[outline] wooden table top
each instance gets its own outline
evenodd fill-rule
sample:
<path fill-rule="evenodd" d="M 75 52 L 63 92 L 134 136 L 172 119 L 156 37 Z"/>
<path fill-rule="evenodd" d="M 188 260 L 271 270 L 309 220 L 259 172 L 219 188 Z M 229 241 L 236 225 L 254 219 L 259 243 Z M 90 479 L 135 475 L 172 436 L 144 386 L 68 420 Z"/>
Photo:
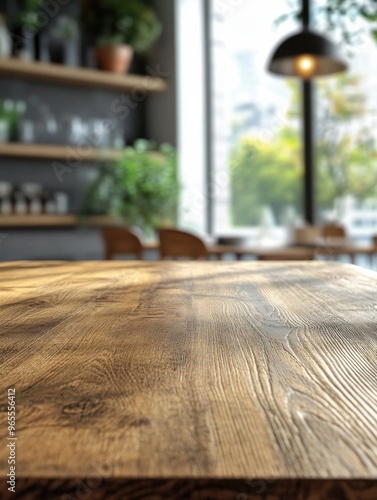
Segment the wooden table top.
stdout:
<path fill-rule="evenodd" d="M 100 474 L 104 478 L 137 478 L 226 479 L 259 478 L 266 480 L 377 479 L 377 307 L 376 303 L 377 273 L 338 263 L 186 262 L 17 262 L 0 264 L 0 299 L 1 309 L 0 350 L 1 382 L 0 406 L 2 444 L 6 438 L 6 389 L 16 388 L 17 477 L 32 480 L 71 480 Z M 1 478 L 8 472 L 6 446 L 0 446 Z"/>

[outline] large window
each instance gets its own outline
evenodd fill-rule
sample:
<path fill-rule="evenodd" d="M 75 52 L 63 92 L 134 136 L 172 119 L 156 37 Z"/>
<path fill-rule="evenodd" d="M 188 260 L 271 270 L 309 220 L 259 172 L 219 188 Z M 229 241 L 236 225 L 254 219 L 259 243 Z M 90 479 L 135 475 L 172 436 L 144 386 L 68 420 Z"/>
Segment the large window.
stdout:
<path fill-rule="evenodd" d="M 212 124 L 213 128 L 212 147 L 213 168 L 211 181 L 213 229 L 214 234 L 246 233 L 258 239 L 280 241 L 286 236 L 284 229 L 302 219 L 302 173 L 300 115 L 300 87 L 298 82 L 277 78 L 268 74 L 266 70 L 268 59 L 275 44 L 298 26 L 291 20 L 279 25 L 274 21 L 289 9 L 286 0 L 241 0 L 237 1 L 213 0 L 211 25 L 212 95 Z"/>
<path fill-rule="evenodd" d="M 296 2 L 289 0 L 212 0 L 211 32 L 212 90 L 212 176 L 211 180 L 212 206 L 212 229 L 215 234 L 247 233 L 257 238 L 282 242 L 288 233 L 285 229 L 303 220 L 303 181 L 301 121 L 301 95 L 300 82 L 278 78 L 267 73 L 267 62 L 275 44 L 298 27 L 293 20 L 276 23 L 277 18 L 298 6 Z M 341 75 L 315 80 L 315 107 L 316 211 L 319 222 L 336 221 L 344 225 L 350 237 L 359 241 L 368 239 L 377 233 L 377 96 L 375 91 L 377 80 L 377 42 L 368 34 L 371 26 L 364 26 L 351 11 L 348 27 L 355 35 L 348 47 L 337 32 L 330 34 L 341 46 L 349 61 L 349 71 Z M 313 24 L 320 31 L 326 31 L 326 26 L 318 11 L 314 9 Z M 315 4 L 317 8 L 324 4 L 319 0 Z"/>

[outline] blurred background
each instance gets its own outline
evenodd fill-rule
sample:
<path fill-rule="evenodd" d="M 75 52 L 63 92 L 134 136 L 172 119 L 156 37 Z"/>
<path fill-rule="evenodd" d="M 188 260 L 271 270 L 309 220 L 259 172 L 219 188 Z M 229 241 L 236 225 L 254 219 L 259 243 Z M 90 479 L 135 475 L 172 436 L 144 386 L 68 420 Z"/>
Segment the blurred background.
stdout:
<path fill-rule="evenodd" d="M 296 228 L 305 227 L 304 213 L 300 81 L 275 78 L 265 70 L 275 43 L 299 27 L 299 2 L 288 0 L 144 0 L 2 0 L 0 23 L 0 259 L 103 259 L 102 226 L 116 223 L 141 229 L 145 241 L 151 241 L 157 227 L 172 226 L 195 232 L 207 240 L 238 238 L 263 247 L 290 245 Z M 344 12 L 335 12 L 331 35 L 340 46 L 350 65 L 346 74 L 315 80 L 316 224 L 341 225 L 350 242 L 369 245 L 377 233 L 377 99 L 375 89 L 377 72 L 376 13 L 350 8 Z M 336 1 L 320 0 L 313 5 L 313 26 L 321 31 L 329 31 L 329 17 L 323 13 Z M 360 265 L 371 265 L 361 255 Z M 149 258 L 157 257 L 151 249 Z"/>
<path fill-rule="evenodd" d="M 136 139 L 151 139 L 154 144 L 141 143 L 140 149 L 150 148 L 157 149 L 164 142 L 176 146 L 175 10 L 173 1 L 142 2 L 138 1 L 117 1 L 105 2 L 73 0 L 42 1 L 38 0 L 7 0 L 0 3 L 1 18 L 0 29 L 0 217 L 1 234 L 0 259 L 90 259 L 103 258 L 103 247 L 97 223 L 84 215 L 112 214 L 117 200 L 106 198 L 109 193 L 92 192 L 100 174 L 107 179 L 106 174 L 122 156 L 125 146 L 133 146 Z M 121 52 L 126 44 L 126 53 Z"/>

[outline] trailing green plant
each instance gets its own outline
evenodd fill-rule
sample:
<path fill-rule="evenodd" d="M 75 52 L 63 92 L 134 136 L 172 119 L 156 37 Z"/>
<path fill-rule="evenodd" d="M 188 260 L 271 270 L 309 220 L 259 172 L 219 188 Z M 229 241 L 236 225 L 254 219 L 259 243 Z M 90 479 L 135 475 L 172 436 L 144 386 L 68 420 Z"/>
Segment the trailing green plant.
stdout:
<path fill-rule="evenodd" d="M 357 42 L 362 34 L 369 32 L 374 41 L 377 42 L 377 0 L 311 0 L 312 8 L 314 17 L 321 26 L 321 30 L 333 33 L 350 47 Z M 291 11 L 277 18 L 277 24 L 290 19 L 302 20 L 302 15 L 301 2 L 295 2 L 294 7 L 290 1 Z"/>
<path fill-rule="evenodd" d="M 4 100 L 0 100 L 0 120 L 6 124 L 9 134 L 11 140 L 18 140 L 18 127 L 20 118 L 25 110 L 25 103 L 22 101 L 15 101 L 8 99 Z"/>
<path fill-rule="evenodd" d="M 83 215 L 110 215 L 129 226 L 136 226 L 148 232 L 162 225 L 175 225 L 179 188 L 176 175 L 177 157 L 175 148 L 167 144 L 163 144 L 156 150 L 154 143 L 146 140 L 137 140 L 133 146 L 126 147 L 122 155 L 113 163 L 103 164 L 99 169 L 96 177 L 89 187 L 83 209 Z"/>
<path fill-rule="evenodd" d="M 160 35 L 162 28 L 154 10 L 141 0 L 84 0 L 83 11 L 83 21 L 89 36 L 98 44 L 127 44 L 132 46 L 136 52 L 145 52 L 150 49 Z"/>

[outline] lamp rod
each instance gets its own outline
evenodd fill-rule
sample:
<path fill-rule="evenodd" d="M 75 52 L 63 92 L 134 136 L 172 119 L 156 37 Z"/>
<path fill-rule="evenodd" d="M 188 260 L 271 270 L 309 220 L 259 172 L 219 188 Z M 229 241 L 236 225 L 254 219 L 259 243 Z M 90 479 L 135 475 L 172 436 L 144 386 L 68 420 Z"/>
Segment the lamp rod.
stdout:
<path fill-rule="evenodd" d="M 302 0 L 302 17 L 303 27 L 305 28 L 309 28 L 310 24 L 310 0 Z"/>
<path fill-rule="evenodd" d="M 314 146 L 314 120 L 313 97 L 313 83 L 310 79 L 302 81 L 302 87 L 303 137 L 304 182 L 304 209 L 306 222 L 309 224 L 315 224 L 316 215 L 315 212 L 315 169 Z M 302 0 L 302 20 L 303 28 L 306 29 L 310 27 L 310 0 Z"/>

